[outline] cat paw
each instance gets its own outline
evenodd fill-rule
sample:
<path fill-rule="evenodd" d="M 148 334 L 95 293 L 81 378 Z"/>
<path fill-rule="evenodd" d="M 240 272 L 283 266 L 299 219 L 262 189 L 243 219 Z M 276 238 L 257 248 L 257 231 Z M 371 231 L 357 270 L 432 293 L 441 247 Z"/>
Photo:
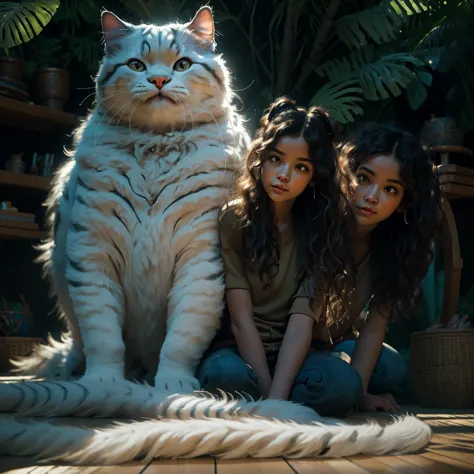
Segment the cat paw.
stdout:
<path fill-rule="evenodd" d="M 178 393 L 183 394 L 187 394 L 200 389 L 200 385 L 198 380 L 194 377 L 184 374 L 177 374 L 173 373 L 168 374 L 162 373 L 155 376 L 154 384 L 155 388 L 161 391 L 165 391 L 169 392 L 173 394 Z"/>
<path fill-rule="evenodd" d="M 110 369 L 106 368 L 102 369 L 98 368 L 96 369 L 86 370 L 86 372 L 82 378 L 82 380 L 88 381 L 105 382 L 126 382 L 126 380 L 123 371 L 116 369 Z"/>

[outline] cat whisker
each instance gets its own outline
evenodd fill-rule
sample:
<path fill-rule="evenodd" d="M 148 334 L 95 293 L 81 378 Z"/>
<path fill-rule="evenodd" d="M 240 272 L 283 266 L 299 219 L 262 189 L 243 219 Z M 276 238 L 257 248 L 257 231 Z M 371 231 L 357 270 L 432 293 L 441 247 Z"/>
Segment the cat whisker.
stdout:
<path fill-rule="evenodd" d="M 137 108 L 140 103 L 139 100 L 135 105 L 135 107 L 132 112 L 129 116 L 128 127 L 129 125 L 129 131 L 132 137 L 134 137 L 136 136 L 134 131 L 132 131 L 132 129 L 131 122 Z M 118 127 L 115 129 L 118 130 Z"/>
<path fill-rule="evenodd" d="M 111 123 L 115 117 L 119 113 L 123 110 L 125 110 L 134 99 L 133 97 L 128 101 L 117 111 L 115 113 L 110 119 L 108 123 L 105 125 L 104 130 L 100 135 L 97 135 L 98 129 L 102 122 L 103 118 L 102 118 L 97 127 L 95 138 L 94 147 L 95 147 L 97 143 L 97 139 L 101 137 L 107 128 Z M 109 110 L 110 112 L 110 107 Z"/>
<path fill-rule="evenodd" d="M 182 103 L 184 107 L 185 110 L 188 110 L 191 117 L 191 130 L 194 130 L 194 122 L 192 113 L 191 109 L 185 100 L 181 99 L 180 98 L 180 103 Z M 185 112 L 184 117 L 185 115 L 185 121 L 182 127 L 181 132 L 181 134 L 186 127 L 187 123 L 186 117 L 187 115 Z"/>
<path fill-rule="evenodd" d="M 105 109 L 102 106 L 102 104 L 109 98 L 104 97 L 94 105 L 96 110 L 100 108 L 104 111 L 103 115 L 98 123 L 97 122 L 96 128 L 99 128 L 106 116 L 107 117 L 112 108 L 112 105 L 109 107 Z M 124 92 L 121 93 L 124 94 Z"/>
<path fill-rule="evenodd" d="M 127 112 L 130 105 L 135 99 L 133 96 L 126 104 L 117 111 L 107 125 L 111 125 L 110 124 L 114 117 L 115 117 L 121 112 L 120 116 L 117 120 L 115 127 L 116 132 L 116 136 L 118 136 L 118 128 L 122 121 L 124 114 Z M 138 104 L 139 103 L 137 103 L 134 110 L 135 110 Z"/>
<path fill-rule="evenodd" d="M 233 135 L 233 143 L 234 149 L 237 149 L 237 145 L 236 141 L 235 132 Z M 219 105 L 218 101 L 213 97 L 212 96 L 208 96 L 208 98 L 214 101 Z M 231 120 L 231 126 L 234 127 L 234 124 Z M 222 134 L 221 135 L 222 143 L 224 142 Z M 204 105 L 203 106 L 204 108 Z M 234 132 L 234 129 L 233 130 Z"/>
<path fill-rule="evenodd" d="M 90 97 L 97 94 L 97 91 L 94 91 L 86 96 L 80 103 L 79 105 L 82 106 L 85 101 Z M 114 89 L 114 88 L 119 90 L 121 89 L 125 91 L 127 89 L 123 86 L 121 85 L 119 86 L 115 86 L 107 87 L 107 89 Z M 83 88 L 86 89 L 92 89 L 90 88 Z M 95 87 L 92 88 L 95 89 Z"/>
<path fill-rule="evenodd" d="M 225 155 L 225 149 L 224 138 L 222 134 L 221 128 L 214 115 L 203 103 L 199 104 L 207 111 L 212 118 L 216 126 L 216 127 L 220 134 L 220 139 L 222 146 L 222 150 Z M 217 100 L 212 97 L 209 97 L 213 100 L 217 103 L 218 103 Z"/>

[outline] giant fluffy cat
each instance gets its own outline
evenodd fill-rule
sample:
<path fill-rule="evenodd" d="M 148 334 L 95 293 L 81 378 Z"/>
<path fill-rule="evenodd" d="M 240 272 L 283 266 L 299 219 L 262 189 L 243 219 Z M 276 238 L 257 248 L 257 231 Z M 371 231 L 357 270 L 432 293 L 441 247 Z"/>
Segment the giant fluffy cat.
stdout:
<path fill-rule="evenodd" d="M 221 56 L 215 52 L 213 19 L 210 8 L 202 8 L 188 25 L 172 24 L 163 27 L 126 24 L 107 11 L 101 15 L 107 53 L 96 79 L 97 106 L 77 133 L 75 156 L 59 171 L 48 204 L 52 228 L 51 237 L 44 247 L 43 259 L 61 310 L 67 320 L 71 335 L 66 335 L 61 343 L 50 341 L 50 347 L 40 346 L 31 357 L 16 364 L 21 372 L 65 378 L 85 360 L 85 377 L 100 380 L 122 380 L 125 371 L 138 363 L 155 376 L 154 387 L 185 393 L 199 387 L 193 371 L 218 328 L 223 301 L 223 264 L 220 257 L 217 216 L 238 160 L 245 154 L 248 137 L 230 102 L 229 75 Z"/>
<path fill-rule="evenodd" d="M 228 180 L 248 139 L 230 105 L 228 79 L 222 60 L 213 51 L 213 25 L 211 11 L 204 7 L 189 24 L 163 27 L 126 25 L 108 12 L 103 17 L 107 54 L 97 80 L 98 106 L 78 134 L 76 156 L 59 174 L 49 204 L 55 231 L 43 254 L 60 304 L 68 320 L 73 337 L 39 350 L 19 365 L 22 370 L 42 375 L 69 375 L 85 354 L 86 376 L 77 382 L 34 382 L 0 384 L 0 411 L 32 416 L 55 415 L 148 417 L 155 420 L 100 431 L 0 419 L 0 453 L 53 457 L 78 463 L 119 463 L 138 457 L 192 457 L 208 454 L 227 457 L 336 456 L 413 452 L 430 440 L 430 428 L 414 417 L 404 417 L 387 426 L 351 425 L 319 417 L 312 409 L 276 399 L 256 402 L 219 400 L 197 394 L 177 395 L 198 386 L 192 371 L 217 329 L 223 297 L 222 265 L 218 249 L 217 214 Z M 124 363 L 137 360 L 150 371 L 157 371 L 154 388 L 123 381 Z"/>

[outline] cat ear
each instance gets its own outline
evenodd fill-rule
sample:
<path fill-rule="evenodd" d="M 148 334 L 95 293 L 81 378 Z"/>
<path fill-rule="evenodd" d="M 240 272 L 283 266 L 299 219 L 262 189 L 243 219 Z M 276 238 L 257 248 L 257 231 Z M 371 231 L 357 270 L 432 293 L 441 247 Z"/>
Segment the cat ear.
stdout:
<path fill-rule="evenodd" d="M 192 21 L 186 25 L 187 29 L 203 39 L 209 41 L 210 43 L 214 43 L 214 35 L 215 31 L 214 26 L 214 22 L 211 7 L 205 6 L 200 9 L 196 14 Z"/>
<path fill-rule="evenodd" d="M 104 37 L 106 55 L 110 55 L 117 51 L 121 46 L 121 41 L 127 36 L 132 33 L 131 25 L 123 21 L 109 11 L 103 11 L 101 15 L 102 29 Z"/>

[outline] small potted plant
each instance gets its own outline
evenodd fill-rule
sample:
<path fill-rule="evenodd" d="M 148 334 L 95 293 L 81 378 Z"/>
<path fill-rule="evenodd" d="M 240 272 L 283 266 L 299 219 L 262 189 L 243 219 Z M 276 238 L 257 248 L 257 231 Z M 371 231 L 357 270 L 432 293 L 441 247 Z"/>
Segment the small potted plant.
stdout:
<path fill-rule="evenodd" d="M 60 39 L 41 36 L 30 42 L 28 46 L 28 59 L 27 70 L 33 70 L 32 93 L 34 99 L 37 104 L 58 110 L 64 110 L 64 107 L 69 97 L 69 74 L 67 67 L 71 58 L 71 53 L 63 48 Z"/>

